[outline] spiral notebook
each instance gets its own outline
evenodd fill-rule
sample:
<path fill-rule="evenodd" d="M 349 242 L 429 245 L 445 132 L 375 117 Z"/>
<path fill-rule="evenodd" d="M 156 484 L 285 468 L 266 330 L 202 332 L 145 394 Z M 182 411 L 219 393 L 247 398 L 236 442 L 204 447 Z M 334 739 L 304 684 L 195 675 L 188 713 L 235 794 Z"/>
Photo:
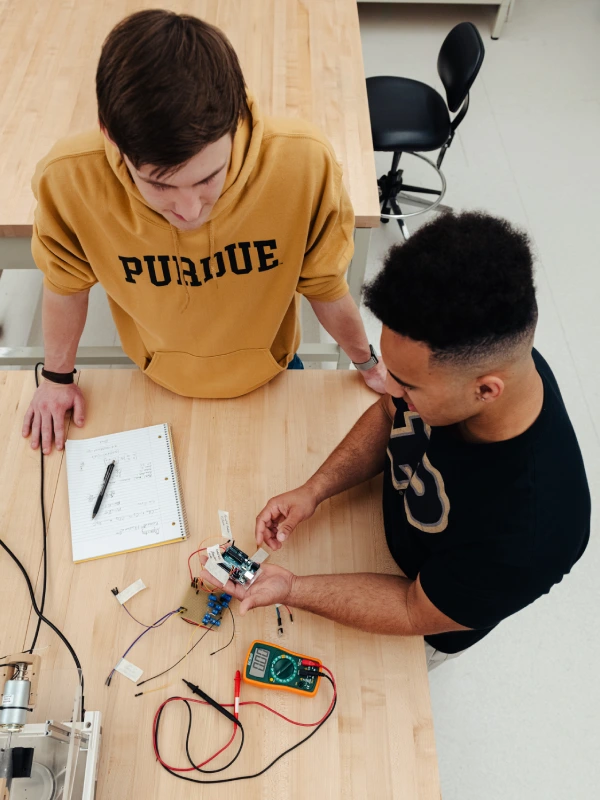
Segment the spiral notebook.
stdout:
<path fill-rule="evenodd" d="M 66 440 L 66 458 L 73 559 L 76 563 L 185 540 L 188 535 L 186 518 L 169 424 L 162 424 L 84 440 Z M 99 494 L 107 467 L 114 460 L 115 466 L 99 512 L 92 521 L 92 511 Z"/>

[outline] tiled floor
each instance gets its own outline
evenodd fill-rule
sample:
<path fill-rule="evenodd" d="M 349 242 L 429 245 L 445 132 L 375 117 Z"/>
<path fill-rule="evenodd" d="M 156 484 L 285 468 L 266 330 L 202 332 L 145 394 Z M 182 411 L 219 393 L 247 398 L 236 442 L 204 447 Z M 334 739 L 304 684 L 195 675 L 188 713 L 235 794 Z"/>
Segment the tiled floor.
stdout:
<path fill-rule="evenodd" d="M 436 73 L 437 52 L 447 30 L 466 18 L 478 25 L 486 46 L 486 60 L 471 94 L 471 108 L 443 165 L 449 184 L 447 203 L 457 208 L 480 208 L 501 215 L 529 230 L 539 259 L 537 275 L 540 321 L 536 343 L 555 370 L 582 447 L 594 504 L 600 503 L 600 379 L 596 352 L 600 343 L 600 239 L 599 212 L 600 163 L 597 156 L 600 139 L 600 9 L 595 0 L 516 0 L 513 17 L 496 43 L 488 38 L 495 11 L 479 6 L 362 5 L 360 13 L 366 75 L 389 74 L 417 78 L 442 89 Z M 600 684 L 595 667 L 600 659 L 597 576 L 600 565 L 597 514 L 592 539 L 584 558 L 552 593 L 506 622 L 470 652 L 435 671 L 430 677 L 443 800 L 583 800 L 600 794 Z M 374 274 L 387 247 L 402 238 L 395 222 L 374 233 L 369 274 Z M 388 169 L 389 156 L 377 154 L 378 176 Z M 373 338 L 378 332 L 373 320 L 369 326 Z"/>
<path fill-rule="evenodd" d="M 471 107 L 443 167 L 449 182 L 447 202 L 456 208 L 480 208 L 506 217 L 530 231 L 539 260 L 537 276 L 540 310 L 537 345 L 554 367 L 583 449 L 594 502 L 600 502 L 600 377 L 596 353 L 600 339 L 600 315 L 597 310 L 600 287 L 599 162 L 600 120 L 600 13 L 597 0 L 516 0 L 513 17 L 496 43 L 488 38 L 495 13 L 492 7 L 388 4 L 369 4 L 360 7 L 366 75 L 395 74 L 417 78 L 440 88 L 435 66 L 439 48 L 448 29 L 467 18 L 479 26 L 487 51 L 482 71 L 471 93 Z M 585 800 L 598 796 L 600 783 L 600 686 L 595 667 L 600 660 L 597 614 L 597 576 L 600 566 L 597 516 L 593 538 L 583 560 L 551 594 L 504 623 L 475 649 L 431 674 L 431 687 L 444 800 Z M 0 282 L 0 317 L 6 326 L 2 344 L 41 343 L 39 324 L 31 325 L 40 290 L 40 276 L 32 272 L 6 272 Z M 101 289 L 94 288 L 82 345 L 115 344 L 117 336 Z M 374 275 L 388 246 L 402 239 L 394 222 L 374 232 L 368 274 Z M 374 319 L 366 318 L 371 340 L 378 341 L 378 327 Z M 377 154 L 378 175 L 388 169 L 388 156 Z"/>

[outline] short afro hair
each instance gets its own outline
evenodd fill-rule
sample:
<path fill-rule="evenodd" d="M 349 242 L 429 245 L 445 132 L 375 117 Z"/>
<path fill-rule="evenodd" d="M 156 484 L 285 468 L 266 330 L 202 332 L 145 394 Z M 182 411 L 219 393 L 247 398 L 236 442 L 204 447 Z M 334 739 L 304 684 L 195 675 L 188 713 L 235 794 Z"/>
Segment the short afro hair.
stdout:
<path fill-rule="evenodd" d="M 479 212 L 452 213 L 448 211 L 422 227 L 405 244 L 393 246 L 386 256 L 383 270 L 363 289 L 365 304 L 382 323 L 398 334 L 428 345 L 435 360 L 462 366 L 508 356 L 518 347 L 531 342 L 537 319 L 537 307 L 533 277 L 533 259 L 527 235 L 504 220 Z"/>

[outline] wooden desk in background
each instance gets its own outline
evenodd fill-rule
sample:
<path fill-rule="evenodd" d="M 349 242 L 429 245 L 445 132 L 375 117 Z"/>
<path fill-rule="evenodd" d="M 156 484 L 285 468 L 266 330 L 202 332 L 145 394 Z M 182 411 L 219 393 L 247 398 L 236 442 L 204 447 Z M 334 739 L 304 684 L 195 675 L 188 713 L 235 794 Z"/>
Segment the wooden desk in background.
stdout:
<path fill-rule="evenodd" d="M 371 229 L 379 225 L 379 204 L 356 0 L 171 0 L 168 4 L 146 0 L 123 0 L 117 4 L 91 0 L 65 4 L 63 0 L 3 0 L 0 4 L 0 39 L 5 46 L 0 51 L 0 268 L 35 268 L 29 249 L 35 203 L 30 184 L 36 164 L 59 138 L 89 129 L 97 123 L 95 73 L 102 43 L 113 26 L 126 15 L 142 8 L 167 6 L 171 10 L 193 14 L 221 28 L 231 41 L 239 57 L 248 86 L 257 99 L 264 115 L 299 117 L 316 124 L 329 138 L 344 168 L 344 180 L 355 210 L 355 255 L 349 275 L 350 290 L 357 300 L 364 277 Z M 300 352 L 307 359 L 337 361 L 339 366 L 349 367 L 350 361 L 337 345 L 321 344 Z M 35 363 L 40 357 L 41 349 L 14 348 L 0 353 L 0 365 Z M 77 363 L 123 363 L 121 348 L 98 348 L 97 354 L 80 353 Z"/>
<path fill-rule="evenodd" d="M 399 800 L 439 800 L 440 795 L 423 639 L 377 636 L 350 629 L 298 610 L 291 626 L 284 615 L 284 636 L 278 640 L 274 608 L 257 609 L 243 618 L 237 616 L 235 642 L 220 654 L 208 655 L 229 639 L 229 624 L 209 635 L 176 670 L 146 688 L 172 682 L 173 686 L 135 699 L 136 686 L 118 674 L 107 689 L 104 678 L 140 631 L 110 593 L 142 578 L 149 588 L 130 600 L 129 609 L 147 625 L 178 606 L 189 583 L 186 559 L 206 536 L 220 537 L 217 509 L 229 510 L 236 543 L 247 552 L 254 552 L 254 516 L 270 496 L 303 483 L 375 398 L 354 372 L 313 371 L 283 374 L 260 390 L 236 400 L 193 400 L 172 395 L 137 372 L 126 370 L 90 370 L 79 375 L 88 406 L 85 428 L 69 427 L 69 438 L 84 438 L 164 422 L 171 422 L 191 535 L 186 542 L 76 565 L 72 561 L 64 454 L 53 453 L 46 461 L 46 506 L 48 519 L 49 585 L 46 614 L 70 639 L 84 667 L 86 708 L 101 711 L 103 728 L 97 800 L 175 800 L 195 796 L 275 800 L 395 798 Z M 162 699 L 186 691 L 180 678 L 191 680 L 221 702 L 231 702 L 235 669 L 241 668 L 248 647 L 257 637 L 321 659 L 336 676 L 340 698 L 333 716 L 313 738 L 258 779 L 200 790 L 167 774 L 154 760 L 151 741 L 152 718 Z M 383 536 L 379 480 L 375 480 L 324 503 L 272 560 L 299 574 L 396 570 Z M 39 456 L 20 435 L 21 423 L 33 389 L 33 375 L 22 372 L 0 372 L 0 437 L 5 457 L 0 461 L 0 515 L 3 537 L 23 560 L 41 596 L 41 526 L 39 506 Z M 248 741 L 240 758 L 226 776 L 256 771 L 307 733 L 253 706 L 241 710 Z M 35 623 L 22 575 L 4 553 L 0 554 L 0 638 L 2 653 L 21 650 L 31 641 Z M 38 646 L 43 647 L 38 706 L 31 721 L 61 716 L 76 679 L 69 654 L 54 633 L 43 625 Z M 185 651 L 191 628 L 176 618 L 144 637 L 129 656 L 148 678 L 176 661 Z M 242 685 L 242 700 L 259 699 L 296 720 L 311 721 L 322 716 L 332 695 L 325 681 L 314 699 Z M 203 707 L 196 707 L 191 750 L 198 762 L 226 742 L 231 732 L 229 723 Z M 178 708 L 166 712 L 160 741 L 169 762 L 185 766 L 182 748 L 185 730 L 183 709 Z"/>
<path fill-rule="evenodd" d="M 369 3 L 374 2 L 393 3 L 432 4 L 439 3 L 450 4 L 493 5 L 498 7 L 496 17 L 491 34 L 491 39 L 498 39 L 501 34 L 505 21 L 509 20 L 513 10 L 515 0 L 358 0 L 358 2 Z"/>

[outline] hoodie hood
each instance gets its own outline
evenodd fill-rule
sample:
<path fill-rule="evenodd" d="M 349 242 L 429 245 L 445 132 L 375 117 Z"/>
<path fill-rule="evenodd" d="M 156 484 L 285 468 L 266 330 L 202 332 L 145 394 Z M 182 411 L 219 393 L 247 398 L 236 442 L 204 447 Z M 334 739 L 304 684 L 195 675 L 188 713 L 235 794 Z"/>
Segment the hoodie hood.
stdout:
<path fill-rule="evenodd" d="M 229 208 L 243 190 L 258 160 L 263 137 L 264 125 L 258 106 L 253 97 L 248 96 L 248 106 L 249 112 L 239 124 L 234 137 L 230 163 L 223 189 L 205 225 L 216 221 L 221 214 Z M 133 180 L 120 152 L 105 136 L 104 138 L 106 158 L 114 174 L 126 191 L 131 203 L 132 210 L 145 219 L 166 228 L 173 227 L 180 236 L 194 235 L 195 231 L 180 231 L 170 224 L 167 219 L 149 205 L 142 196 Z"/>

